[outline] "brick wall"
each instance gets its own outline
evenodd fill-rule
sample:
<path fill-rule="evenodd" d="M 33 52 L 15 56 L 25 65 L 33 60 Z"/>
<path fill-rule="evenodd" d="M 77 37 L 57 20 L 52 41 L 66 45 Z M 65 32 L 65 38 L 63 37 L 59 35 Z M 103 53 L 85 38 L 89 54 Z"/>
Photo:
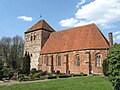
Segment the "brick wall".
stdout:
<path fill-rule="evenodd" d="M 102 72 L 102 64 L 101 67 L 97 67 L 96 64 L 96 56 L 97 54 L 101 54 L 102 56 L 101 60 L 103 60 L 100 62 L 104 62 L 103 61 L 106 57 L 107 51 L 105 50 L 85 50 L 81 51 L 76 51 L 61 53 L 57 54 L 59 53 L 53 54 L 47 54 L 48 58 L 49 56 L 49 64 L 47 67 L 45 61 L 45 57 L 46 55 L 41 55 L 40 62 L 39 62 L 40 64 L 39 69 L 45 71 L 51 72 L 51 57 L 53 58 L 53 62 L 54 70 L 55 71 L 59 70 L 61 73 L 66 73 L 66 62 L 67 64 L 66 59 L 66 55 L 68 55 L 68 70 L 71 72 L 69 73 L 73 73 L 80 74 L 78 73 L 83 72 L 89 74 L 89 54 L 85 53 L 88 52 L 90 52 L 91 59 L 91 63 L 92 69 L 91 67 L 91 72 L 95 74 L 101 74 Z M 76 55 L 77 53 L 80 57 L 80 66 L 76 66 Z M 58 62 L 57 57 L 59 54 L 61 57 L 61 66 L 58 66 L 57 63 Z"/>

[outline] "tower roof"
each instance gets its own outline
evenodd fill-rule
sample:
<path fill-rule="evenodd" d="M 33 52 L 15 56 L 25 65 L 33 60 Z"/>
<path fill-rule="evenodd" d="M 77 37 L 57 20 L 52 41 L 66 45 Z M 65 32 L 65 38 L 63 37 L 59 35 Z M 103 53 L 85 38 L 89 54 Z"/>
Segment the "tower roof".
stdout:
<path fill-rule="evenodd" d="M 27 30 L 25 33 L 26 33 L 38 30 L 42 29 L 52 32 L 56 31 L 44 20 L 41 20 Z"/>

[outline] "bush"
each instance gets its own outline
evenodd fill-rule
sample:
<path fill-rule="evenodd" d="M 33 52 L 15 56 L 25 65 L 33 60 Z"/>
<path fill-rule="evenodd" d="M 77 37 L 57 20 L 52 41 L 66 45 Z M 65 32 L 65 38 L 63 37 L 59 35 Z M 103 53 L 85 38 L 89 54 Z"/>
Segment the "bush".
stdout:
<path fill-rule="evenodd" d="M 51 73 L 47 73 L 48 76 L 53 76 L 53 74 Z"/>
<path fill-rule="evenodd" d="M 80 75 L 82 76 L 86 76 L 88 75 L 82 72 L 80 72 Z"/>
<path fill-rule="evenodd" d="M 18 73 L 16 72 L 14 72 L 13 75 L 14 76 L 10 79 L 15 80 L 18 78 Z"/>
<path fill-rule="evenodd" d="M 103 62 L 102 67 L 103 65 L 103 73 L 105 76 L 109 76 L 108 69 L 108 63 L 109 65 L 108 60 L 105 59 Z"/>
<path fill-rule="evenodd" d="M 40 74 L 43 76 L 48 75 L 48 73 L 49 72 L 45 71 Z"/>
<path fill-rule="evenodd" d="M 3 76 L 3 72 L 4 71 L 0 70 L 0 80 L 2 80 Z"/>
<path fill-rule="evenodd" d="M 32 68 L 30 72 L 31 74 L 35 74 L 37 72 L 36 68 Z"/>
<path fill-rule="evenodd" d="M 10 71 L 9 74 L 9 78 L 11 79 L 13 77 L 14 73 L 15 72 Z"/>
<path fill-rule="evenodd" d="M 48 76 L 48 79 L 56 79 L 58 77 L 56 76 Z"/>
<path fill-rule="evenodd" d="M 34 76 L 36 78 L 40 78 L 41 74 L 42 73 L 35 73 Z"/>
<path fill-rule="evenodd" d="M 80 74 L 72 74 L 73 78 L 74 77 L 82 76 Z"/>
<path fill-rule="evenodd" d="M 73 77 L 71 75 L 60 75 L 59 78 L 66 78 Z"/>
<path fill-rule="evenodd" d="M 110 49 L 108 55 L 107 53 L 108 67 L 109 76 L 111 79 L 111 81 L 113 85 L 115 90 L 120 90 L 120 44 L 117 44 L 113 45 Z"/>
<path fill-rule="evenodd" d="M 59 69 L 58 71 L 57 69 L 56 74 L 59 75 L 60 73 Z"/>
<path fill-rule="evenodd" d="M 18 74 L 22 74 L 23 72 L 22 73 L 22 68 L 18 68 L 17 67 L 16 72 L 18 72 Z"/>
<path fill-rule="evenodd" d="M 5 77 L 9 77 L 9 70 L 8 72 L 7 68 L 5 68 L 2 70 L 4 79 Z"/>
<path fill-rule="evenodd" d="M 40 76 L 40 80 L 44 80 L 48 77 L 45 76 Z"/>
<path fill-rule="evenodd" d="M 82 72 L 79 73 L 81 74 L 79 75 L 84 76 L 84 73 Z"/>
<path fill-rule="evenodd" d="M 18 79 L 20 82 L 24 80 L 25 77 L 24 74 L 19 74 L 18 77 Z"/>

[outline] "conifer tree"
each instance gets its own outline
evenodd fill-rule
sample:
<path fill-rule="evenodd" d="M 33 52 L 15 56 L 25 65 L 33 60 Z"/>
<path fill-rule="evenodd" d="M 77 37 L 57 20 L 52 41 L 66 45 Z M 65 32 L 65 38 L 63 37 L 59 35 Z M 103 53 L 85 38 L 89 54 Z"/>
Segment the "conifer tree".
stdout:
<path fill-rule="evenodd" d="M 28 52 L 28 55 L 26 51 L 24 58 L 23 56 L 23 66 L 22 64 L 23 68 L 22 66 L 23 70 L 23 73 L 28 75 L 30 72 L 30 57 Z"/>

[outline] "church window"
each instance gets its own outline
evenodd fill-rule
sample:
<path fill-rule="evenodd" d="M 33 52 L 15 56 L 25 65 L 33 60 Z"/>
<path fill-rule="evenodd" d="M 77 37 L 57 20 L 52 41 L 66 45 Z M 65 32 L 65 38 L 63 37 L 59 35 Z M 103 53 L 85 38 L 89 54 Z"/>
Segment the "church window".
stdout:
<path fill-rule="evenodd" d="M 49 64 L 49 58 L 46 54 L 45 59 L 45 65 L 48 66 Z"/>
<path fill-rule="evenodd" d="M 76 54 L 76 66 L 80 66 L 80 58 L 79 54 Z"/>
<path fill-rule="evenodd" d="M 58 66 L 61 66 L 61 56 L 59 55 L 58 54 L 57 61 Z"/>
<path fill-rule="evenodd" d="M 101 54 L 97 54 L 96 57 L 96 65 L 97 67 L 101 67 L 101 61 L 102 55 Z"/>

